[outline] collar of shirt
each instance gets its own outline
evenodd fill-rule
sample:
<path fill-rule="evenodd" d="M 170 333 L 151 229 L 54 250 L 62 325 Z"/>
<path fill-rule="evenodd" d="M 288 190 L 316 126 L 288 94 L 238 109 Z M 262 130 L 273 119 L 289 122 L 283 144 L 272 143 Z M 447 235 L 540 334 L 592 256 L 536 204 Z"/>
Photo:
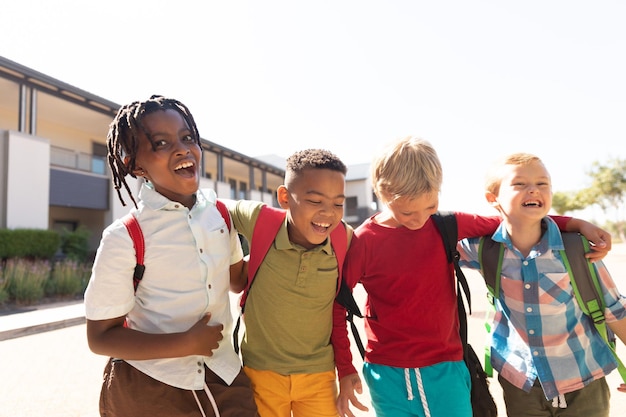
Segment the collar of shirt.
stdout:
<path fill-rule="evenodd" d="M 144 181 L 139 193 L 140 202 L 153 210 L 174 210 L 180 208 L 180 203 L 172 201 L 167 198 L 155 190 L 152 184 Z M 206 204 L 211 204 L 215 205 L 217 198 L 214 190 L 210 189 L 199 189 L 196 193 L 196 201 L 192 210 L 205 208 Z"/>
<path fill-rule="evenodd" d="M 275 240 L 276 249 L 281 250 L 293 249 L 297 249 L 302 248 L 301 246 L 293 243 L 289 240 L 287 224 L 287 220 L 286 219 L 283 225 L 282 225 L 277 234 Z M 323 250 L 326 254 L 331 255 L 333 254 L 332 248 L 329 237 L 322 243 L 311 250 Z"/>
<path fill-rule="evenodd" d="M 542 228 L 544 231 L 540 240 L 533 248 L 529 255 L 529 258 L 533 258 L 547 252 L 547 250 L 559 251 L 564 249 L 564 246 L 561 234 L 557 225 L 550 217 L 544 217 L 542 220 Z M 494 241 L 502 243 L 506 245 L 507 249 L 516 251 L 517 252 L 513 245 L 509 234 L 503 222 L 501 223 L 491 237 Z"/>

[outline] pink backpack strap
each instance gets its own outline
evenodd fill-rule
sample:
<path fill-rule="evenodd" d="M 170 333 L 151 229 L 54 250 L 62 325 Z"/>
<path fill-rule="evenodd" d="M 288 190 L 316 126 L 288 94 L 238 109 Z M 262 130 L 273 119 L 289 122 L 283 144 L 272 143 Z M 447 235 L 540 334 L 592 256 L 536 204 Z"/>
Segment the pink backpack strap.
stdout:
<path fill-rule="evenodd" d="M 216 207 L 220 213 L 224 220 L 228 228 L 229 232 L 231 231 L 231 221 L 229 212 L 224 202 L 218 199 L 216 201 Z"/>
<path fill-rule="evenodd" d="M 341 284 L 342 278 L 342 271 L 344 262 L 346 255 L 348 242 L 347 241 L 347 233 L 346 226 L 342 220 L 337 227 L 330 233 L 331 244 L 337 260 L 338 268 L 338 272 L 337 293 L 338 295 Z"/>
<path fill-rule="evenodd" d="M 250 245 L 250 256 L 248 266 L 248 282 L 240 299 L 240 306 L 243 308 L 253 281 L 257 271 L 268 251 L 286 217 L 286 210 L 272 207 L 266 205 L 261 208 L 255 224 Z"/>
<path fill-rule="evenodd" d="M 257 271 L 268 251 L 286 217 L 286 210 L 272 207 L 264 205 L 261 209 L 255 224 L 250 245 L 250 256 L 248 266 L 248 283 L 240 298 L 240 315 L 237 319 L 233 333 L 233 345 L 236 353 L 239 353 L 239 331 L 241 319 L 245 308 L 245 303 Z M 345 225 L 342 221 L 330 235 L 331 243 L 337 259 L 339 276 L 337 286 L 337 293 L 339 293 L 343 264 L 347 250 L 347 233 Z"/>
<path fill-rule="evenodd" d="M 139 283 L 143 277 L 145 269 L 144 263 L 145 245 L 144 237 L 140 226 L 136 218 L 131 212 L 121 218 L 133 242 L 136 254 L 136 265 L 133 277 L 133 284 L 135 291 L 137 290 Z M 216 202 L 216 206 L 224 220 L 230 233 L 231 227 L 231 219 L 226 205 L 218 199 Z"/>
<path fill-rule="evenodd" d="M 131 213 L 129 213 L 121 219 L 126 227 L 134 245 L 136 256 L 136 264 L 133 276 L 133 284 L 135 293 L 145 270 L 144 262 L 145 246 L 144 237 L 136 217 Z"/>

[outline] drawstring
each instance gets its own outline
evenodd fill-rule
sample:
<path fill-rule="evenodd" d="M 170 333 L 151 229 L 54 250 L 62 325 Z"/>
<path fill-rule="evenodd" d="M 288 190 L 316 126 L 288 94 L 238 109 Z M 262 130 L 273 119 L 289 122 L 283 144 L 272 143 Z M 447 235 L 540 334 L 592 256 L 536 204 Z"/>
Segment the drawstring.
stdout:
<path fill-rule="evenodd" d="M 417 387 L 423 409 L 424 409 L 425 417 L 432 417 L 429 409 L 421 375 L 419 368 L 414 368 L 415 373 L 416 375 Z M 405 368 L 405 381 L 407 392 L 407 399 L 411 402 L 414 398 L 412 391 L 412 386 L 410 376 L 410 370 L 407 368 Z"/>
<path fill-rule="evenodd" d="M 220 417 L 220 414 L 215 400 L 206 383 L 205 383 L 203 388 L 208 398 L 211 403 L 214 413 L 215 417 Z M 195 390 L 192 390 L 193 395 L 196 401 L 202 415 L 202 417 L 207 417 L 196 393 Z"/>
<path fill-rule="evenodd" d="M 405 374 L 405 381 L 407 392 L 407 400 L 412 401 L 414 397 L 412 392 L 412 388 L 410 378 L 410 373 L 408 368 L 404 368 Z"/>
<path fill-rule="evenodd" d="M 552 407 L 557 408 L 567 408 L 567 404 L 565 398 L 563 394 L 559 394 L 558 396 L 553 398 L 552 403 Z"/>
<path fill-rule="evenodd" d="M 201 404 L 195 391 L 196 390 L 191 390 L 199 408 L 202 415 L 202 417 L 206 417 L 206 413 L 205 413 Z"/>

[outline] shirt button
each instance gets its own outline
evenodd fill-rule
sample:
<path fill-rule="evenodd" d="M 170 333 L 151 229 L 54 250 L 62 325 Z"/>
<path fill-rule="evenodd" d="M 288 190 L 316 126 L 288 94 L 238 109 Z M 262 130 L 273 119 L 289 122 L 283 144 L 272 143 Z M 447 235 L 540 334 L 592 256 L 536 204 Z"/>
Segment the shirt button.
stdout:
<path fill-rule="evenodd" d="M 223 235 L 224 233 L 224 229 L 220 229 L 220 231 Z"/>
<path fill-rule="evenodd" d="M 533 351 L 533 356 L 539 356 L 539 352 L 537 351 Z"/>
<path fill-rule="evenodd" d="M 201 368 L 200 370 L 199 368 L 197 371 L 198 374 L 201 374 L 202 372 Z"/>
<path fill-rule="evenodd" d="M 187 217 L 190 219 L 193 217 L 190 215 Z"/>
<path fill-rule="evenodd" d="M 532 330 L 529 330 L 529 334 L 534 335 L 535 334 L 534 330 L 530 329 Z"/>
<path fill-rule="evenodd" d="M 529 284 L 525 284 L 525 289 L 530 289 L 531 287 L 531 285 Z"/>
<path fill-rule="evenodd" d="M 527 306 L 526 311 L 530 313 L 531 312 L 534 310 L 530 307 L 528 307 Z"/>
<path fill-rule="evenodd" d="M 177 208 L 181 207 L 177 204 L 176 203 L 174 207 Z"/>
<path fill-rule="evenodd" d="M 200 368 L 202 366 L 202 362 L 198 361 L 197 364 Z"/>
<path fill-rule="evenodd" d="M 203 253 L 203 249 L 201 247 L 199 250 L 200 253 Z"/>
<path fill-rule="evenodd" d="M 528 265 L 528 261 L 523 261 L 523 265 L 526 266 Z"/>
<path fill-rule="evenodd" d="M 209 284 L 208 287 L 210 290 L 212 288 L 211 284 Z"/>

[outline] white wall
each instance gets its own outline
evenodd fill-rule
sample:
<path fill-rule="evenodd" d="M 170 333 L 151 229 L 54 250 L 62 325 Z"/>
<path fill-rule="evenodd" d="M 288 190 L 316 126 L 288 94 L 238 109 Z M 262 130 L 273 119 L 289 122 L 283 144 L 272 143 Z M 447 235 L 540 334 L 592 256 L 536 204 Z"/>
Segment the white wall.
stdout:
<path fill-rule="evenodd" d="M 115 220 L 122 217 L 134 208 L 133 202 L 123 186 L 120 191 L 126 205 L 127 206 L 123 206 L 118 196 L 117 192 L 114 188 L 111 181 L 110 196 L 110 205 L 111 209 L 105 213 L 105 217 L 104 222 L 106 227 Z M 139 198 L 139 192 L 143 179 L 137 179 L 127 176 L 126 181 L 136 202 Z"/>
<path fill-rule="evenodd" d="M 23 228 L 48 229 L 49 190 L 50 176 L 50 144 L 48 140 L 16 132 L 10 131 L 7 138 L 8 142 L 6 165 L 7 171 L 6 227 L 10 229 Z"/>

